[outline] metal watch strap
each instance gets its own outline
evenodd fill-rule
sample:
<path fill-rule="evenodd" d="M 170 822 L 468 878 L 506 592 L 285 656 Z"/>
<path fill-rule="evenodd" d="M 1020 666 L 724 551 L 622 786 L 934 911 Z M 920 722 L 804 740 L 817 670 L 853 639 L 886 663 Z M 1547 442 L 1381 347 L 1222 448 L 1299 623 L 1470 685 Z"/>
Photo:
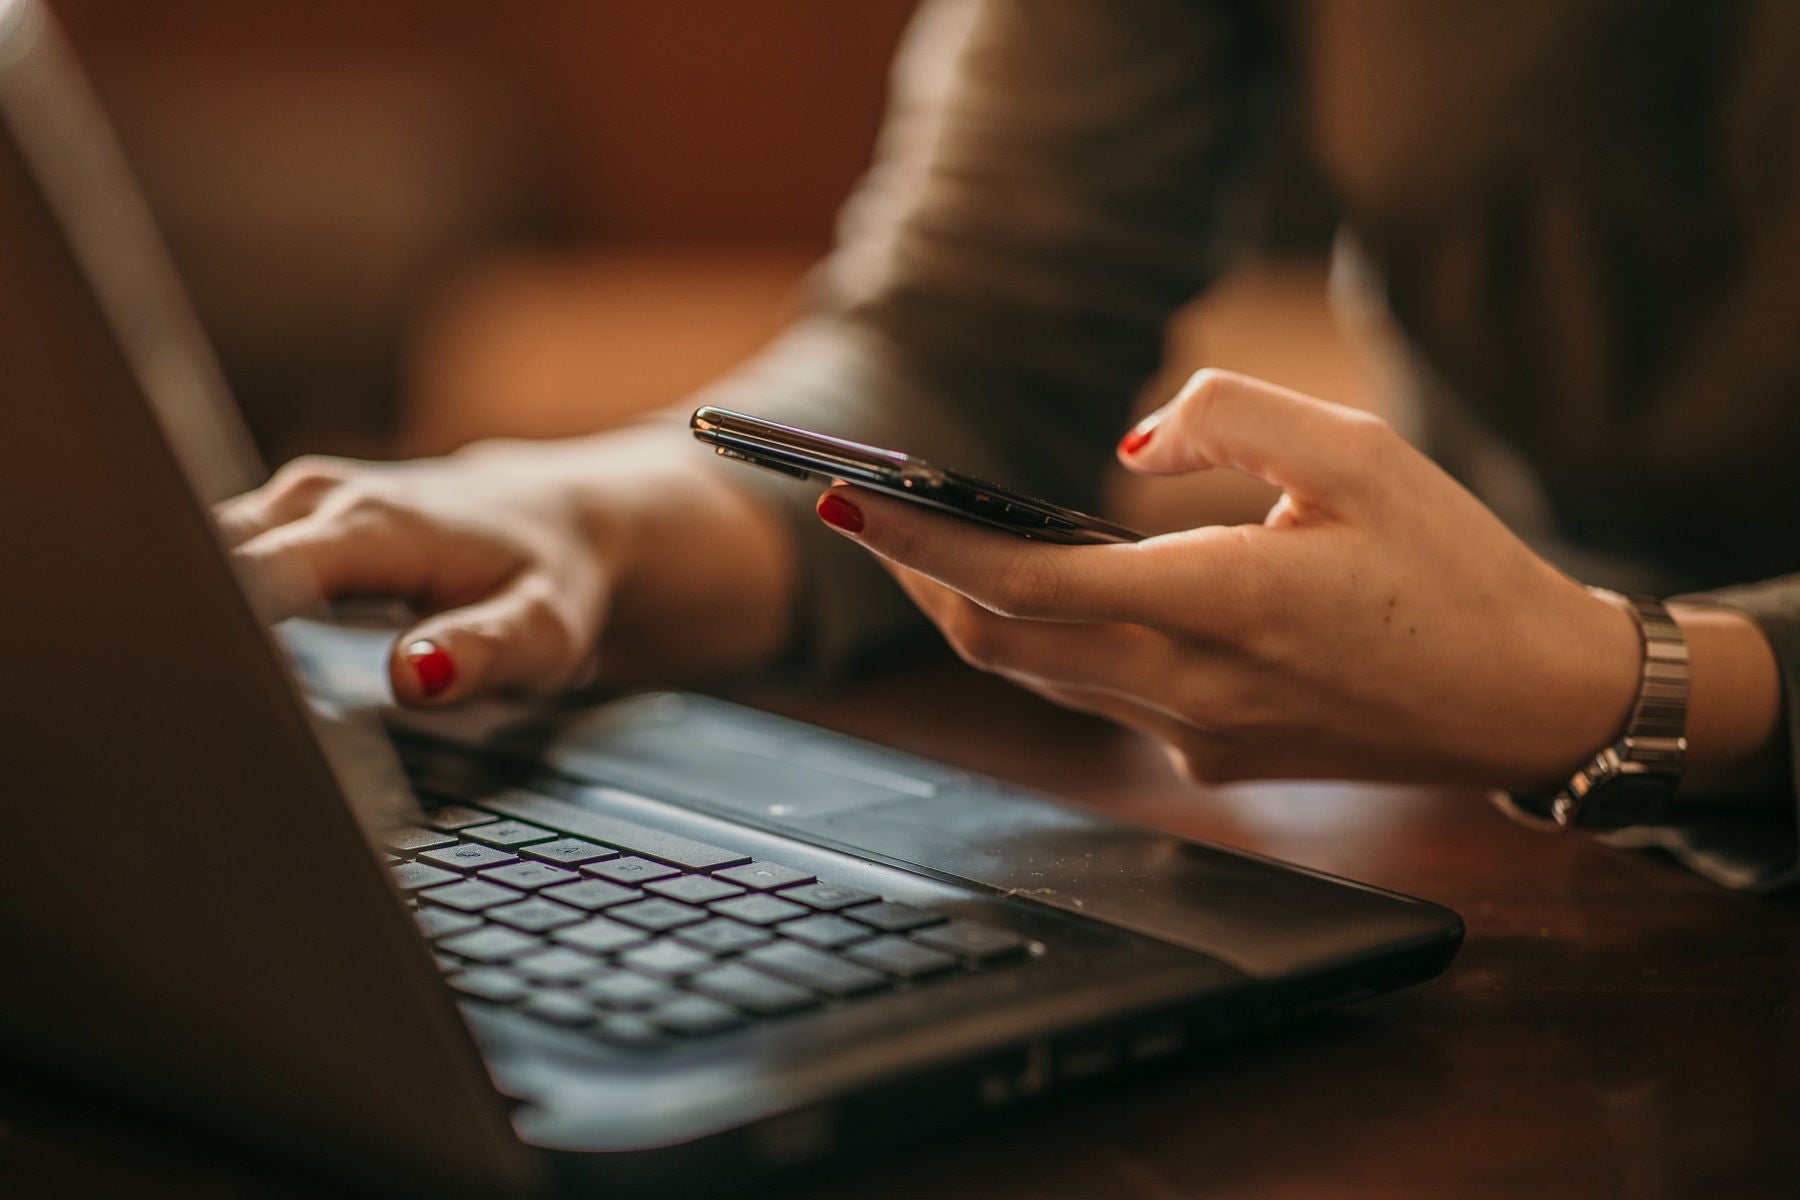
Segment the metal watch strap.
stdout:
<path fill-rule="evenodd" d="M 1686 728 L 1689 691 L 1689 655 L 1684 637 L 1662 601 L 1649 596 L 1629 596 L 1593 589 L 1597 594 L 1624 603 L 1637 623 L 1643 650 L 1642 668 L 1637 698 L 1622 736 L 1577 772 L 1554 799 L 1551 811 L 1556 823 L 1566 827 L 1584 825 L 1583 814 L 1590 800 L 1610 782 L 1627 775 L 1664 782 L 1664 792 L 1672 792 L 1682 773 L 1687 749 Z"/>

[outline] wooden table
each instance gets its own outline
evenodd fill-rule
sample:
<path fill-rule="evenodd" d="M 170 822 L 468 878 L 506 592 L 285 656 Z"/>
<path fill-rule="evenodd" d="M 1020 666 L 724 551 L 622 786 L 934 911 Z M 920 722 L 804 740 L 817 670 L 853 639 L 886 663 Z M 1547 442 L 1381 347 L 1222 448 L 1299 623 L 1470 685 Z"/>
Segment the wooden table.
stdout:
<path fill-rule="evenodd" d="M 1470 931 L 1463 953 L 1441 980 L 1154 1075 L 1096 1087 L 893 1154 L 830 1170 L 782 1193 L 798 1200 L 958 1200 L 1171 1200 L 1178 1197 L 1791 1197 L 1800 1195 L 1800 903 L 1727 894 L 1663 859 L 1516 828 L 1472 793 L 1342 785 L 1259 785 L 1199 791 L 1179 782 L 1154 746 L 940 661 L 810 700 L 761 700 L 816 722 L 1065 796 L 1109 813 L 1419 895 L 1460 910 Z M 41 1081 L 0 1074 L 0 1197 L 315 1197 L 324 1194 L 114 1113 Z"/>

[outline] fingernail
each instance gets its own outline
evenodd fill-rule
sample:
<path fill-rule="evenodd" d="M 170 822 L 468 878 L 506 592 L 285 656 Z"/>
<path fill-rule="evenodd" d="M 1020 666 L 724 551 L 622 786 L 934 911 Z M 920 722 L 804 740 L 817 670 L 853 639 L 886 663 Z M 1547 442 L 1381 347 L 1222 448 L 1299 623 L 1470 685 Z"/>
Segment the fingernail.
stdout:
<path fill-rule="evenodd" d="M 859 533 L 864 527 L 865 519 L 861 510 L 847 499 L 835 492 L 826 492 L 817 503 L 817 512 L 821 519 L 831 526 L 851 534 Z"/>
<path fill-rule="evenodd" d="M 456 670 L 454 663 L 448 653 L 432 641 L 423 639 L 408 644 L 402 654 L 414 671 L 419 682 L 422 694 L 428 697 L 442 693 L 455 682 Z"/>
<path fill-rule="evenodd" d="M 1156 428 L 1155 423 L 1140 423 L 1124 435 L 1119 444 L 1120 453 L 1127 456 L 1133 455 L 1145 447 L 1153 438 Z"/>

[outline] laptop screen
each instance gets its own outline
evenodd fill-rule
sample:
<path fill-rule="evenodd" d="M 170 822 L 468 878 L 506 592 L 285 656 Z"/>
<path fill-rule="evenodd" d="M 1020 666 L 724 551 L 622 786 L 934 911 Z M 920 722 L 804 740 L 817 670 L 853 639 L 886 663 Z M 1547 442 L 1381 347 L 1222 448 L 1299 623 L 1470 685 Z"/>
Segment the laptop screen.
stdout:
<path fill-rule="evenodd" d="M 53 26 L 31 0 L 0 0 L 0 105 L 19 150 L 44 193 L 137 379 L 196 493 L 209 503 L 237 493 L 261 480 L 260 464 L 150 215 L 96 101 Z"/>

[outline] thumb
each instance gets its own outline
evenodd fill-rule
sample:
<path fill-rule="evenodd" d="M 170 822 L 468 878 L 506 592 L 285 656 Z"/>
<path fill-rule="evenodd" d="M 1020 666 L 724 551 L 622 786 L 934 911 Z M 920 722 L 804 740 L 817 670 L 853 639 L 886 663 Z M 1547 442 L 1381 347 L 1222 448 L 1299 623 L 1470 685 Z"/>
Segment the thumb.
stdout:
<path fill-rule="evenodd" d="M 582 682 L 592 669 L 599 617 L 556 595 L 546 580 L 527 577 L 476 603 L 434 614 L 399 636 L 390 655 L 389 676 L 397 700 L 408 705 L 443 705 L 488 693 L 507 692 L 549 695 Z"/>
<path fill-rule="evenodd" d="M 1207 368 L 1196 373 L 1173 400 L 1140 422 L 1119 444 L 1119 458 L 1131 470 L 1152 474 L 1175 474 L 1218 466 L 1229 467 L 1274 484 L 1295 495 L 1316 500 L 1345 489 L 1368 470 L 1362 461 L 1366 432 L 1386 427 L 1370 415 L 1237 374 Z"/>

